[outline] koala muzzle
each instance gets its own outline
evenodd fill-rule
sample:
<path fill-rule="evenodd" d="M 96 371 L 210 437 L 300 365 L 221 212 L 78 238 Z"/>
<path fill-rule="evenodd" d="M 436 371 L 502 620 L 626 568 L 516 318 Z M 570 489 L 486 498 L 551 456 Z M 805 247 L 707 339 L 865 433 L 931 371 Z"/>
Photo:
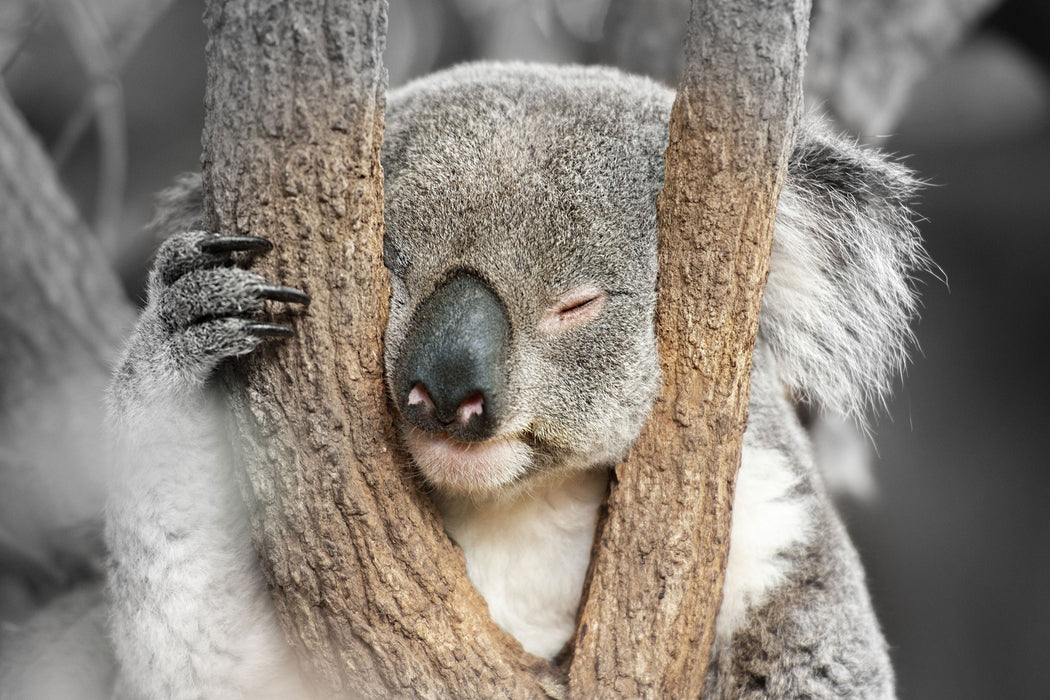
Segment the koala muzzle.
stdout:
<path fill-rule="evenodd" d="M 509 325 L 502 305 L 494 293 L 475 277 L 462 273 L 440 286 L 418 307 L 410 323 L 400 364 L 397 398 L 399 410 L 410 423 L 430 433 L 446 433 L 455 440 L 470 442 L 485 440 L 493 435 L 501 418 L 506 372 Z"/>

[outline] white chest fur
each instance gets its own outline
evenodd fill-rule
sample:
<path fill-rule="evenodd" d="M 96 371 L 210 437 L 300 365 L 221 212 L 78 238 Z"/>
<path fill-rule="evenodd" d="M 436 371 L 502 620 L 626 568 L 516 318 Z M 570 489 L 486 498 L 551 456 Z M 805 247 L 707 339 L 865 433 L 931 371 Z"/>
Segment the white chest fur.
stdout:
<path fill-rule="evenodd" d="M 490 613 L 497 624 L 518 639 L 527 651 L 546 658 L 555 656 L 572 635 L 590 554 L 598 510 L 606 489 L 607 473 L 593 471 L 576 474 L 563 481 L 528 492 L 509 502 L 477 503 L 458 501 L 441 503 L 446 530 L 464 551 L 468 575 L 488 603 Z"/>
<path fill-rule="evenodd" d="M 723 590 L 723 598 L 716 624 L 717 635 L 727 640 L 737 628 L 745 622 L 748 611 L 764 602 L 768 593 L 784 582 L 793 564 L 791 559 L 783 555 L 811 537 L 811 518 L 807 496 L 795 492 L 801 478 L 792 471 L 785 455 L 779 451 L 748 445 L 746 437 L 735 491 L 730 546 Z"/>
<path fill-rule="evenodd" d="M 477 503 L 462 501 L 440 503 L 446 530 L 464 551 L 468 575 L 486 600 L 493 619 L 522 643 L 527 652 L 552 659 L 571 637 L 589 560 L 598 510 L 606 489 L 607 475 L 603 472 L 582 472 L 556 484 L 533 490 L 511 501 Z M 747 611 L 762 602 L 766 595 L 784 580 L 790 562 L 780 555 L 809 536 L 809 515 L 804 498 L 791 496 L 798 479 L 779 452 L 745 445 L 735 499 L 730 550 L 722 606 L 718 621 L 718 634 L 727 635 L 745 621 Z"/>

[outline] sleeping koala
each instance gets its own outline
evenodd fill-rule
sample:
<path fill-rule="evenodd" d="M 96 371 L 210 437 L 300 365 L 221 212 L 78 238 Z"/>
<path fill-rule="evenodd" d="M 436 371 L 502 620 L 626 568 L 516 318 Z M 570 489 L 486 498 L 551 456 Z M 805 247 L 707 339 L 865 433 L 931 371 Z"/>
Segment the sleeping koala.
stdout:
<path fill-rule="evenodd" d="M 426 77 L 388 94 L 382 162 L 385 173 L 385 261 L 393 284 L 385 351 L 388 386 L 403 442 L 439 505 L 447 532 L 465 553 L 469 576 L 485 598 L 494 620 L 534 654 L 553 659 L 571 637 L 608 471 L 638 436 L 660 384 L 653 321 L 656 292 L 656 197 L 662 185 L 672 90 L 611 69 L 475 63 Z M 827 133 L 812 120 L 800 130 L 778 209 L 771 265 L 753 363 L 749 416 L 734 506 L 728 569 L 707 687 L 707 697 L 893 697 L 893 675 L 857 557 L 828 498 L 794 402 L 802 399 L 856 416 L 884 392 L 903 362 L 915 303 L 908 279 L 924 259 L 906 205 L 916 183 L 904 168 Z M 149 301 L 111 385 L 112 425 L 121 456 L 108 511 L 109 621 L 119 697 L 294 697 L 301 689 L 258 567 L 208 380 L 219 363 L 287 330 L 258 318 L 266 299 L 297 304 L 307 299 L 230 262 L 234 251 L 265 252 L 265 240 L 201 232 L 199 179 L 189 177 L 167 196 L 167 220 L 175 234 L 161 248 L 150 280 Z"/>

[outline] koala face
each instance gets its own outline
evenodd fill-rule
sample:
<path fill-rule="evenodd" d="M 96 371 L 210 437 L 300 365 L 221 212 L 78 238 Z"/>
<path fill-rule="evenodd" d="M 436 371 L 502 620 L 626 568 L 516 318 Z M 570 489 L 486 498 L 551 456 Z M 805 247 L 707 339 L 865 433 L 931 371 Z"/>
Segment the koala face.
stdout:
<path fill-rule="evenodd" d="M 385 176 L 385 259 L 392 283 L 391 311 L 386 336 L 386 374 L 406 445 L 426 481 L 446 493 L 486 493 L 574 469 L 615 462 L 639 433 L 660 382 L 654 335 L 656 198 L 661 186 L 670 94 L 652 83 L 603 69 L 560 69 L 507 65 L 472 65 L 412 84 L 390 94 L 383 157 Z"/>

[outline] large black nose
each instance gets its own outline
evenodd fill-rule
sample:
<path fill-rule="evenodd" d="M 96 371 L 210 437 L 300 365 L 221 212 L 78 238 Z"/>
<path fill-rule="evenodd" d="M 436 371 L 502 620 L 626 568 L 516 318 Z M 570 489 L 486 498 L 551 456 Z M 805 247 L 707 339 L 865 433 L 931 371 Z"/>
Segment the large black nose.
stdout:
<path fill-rule="evenodd" d="M 448 433 L 455 439 L 465 441 L 484 440 L 493 434 L 500 420 L 505 382 L 509 328 L 506 314 L 496 295 L 474 276 L 462 274 L 441 285 L 418 307 L 410 323 L 401 360 L 396 387 L 399 409 L 407 420 L 419 428 L 434 433 Z"/>

